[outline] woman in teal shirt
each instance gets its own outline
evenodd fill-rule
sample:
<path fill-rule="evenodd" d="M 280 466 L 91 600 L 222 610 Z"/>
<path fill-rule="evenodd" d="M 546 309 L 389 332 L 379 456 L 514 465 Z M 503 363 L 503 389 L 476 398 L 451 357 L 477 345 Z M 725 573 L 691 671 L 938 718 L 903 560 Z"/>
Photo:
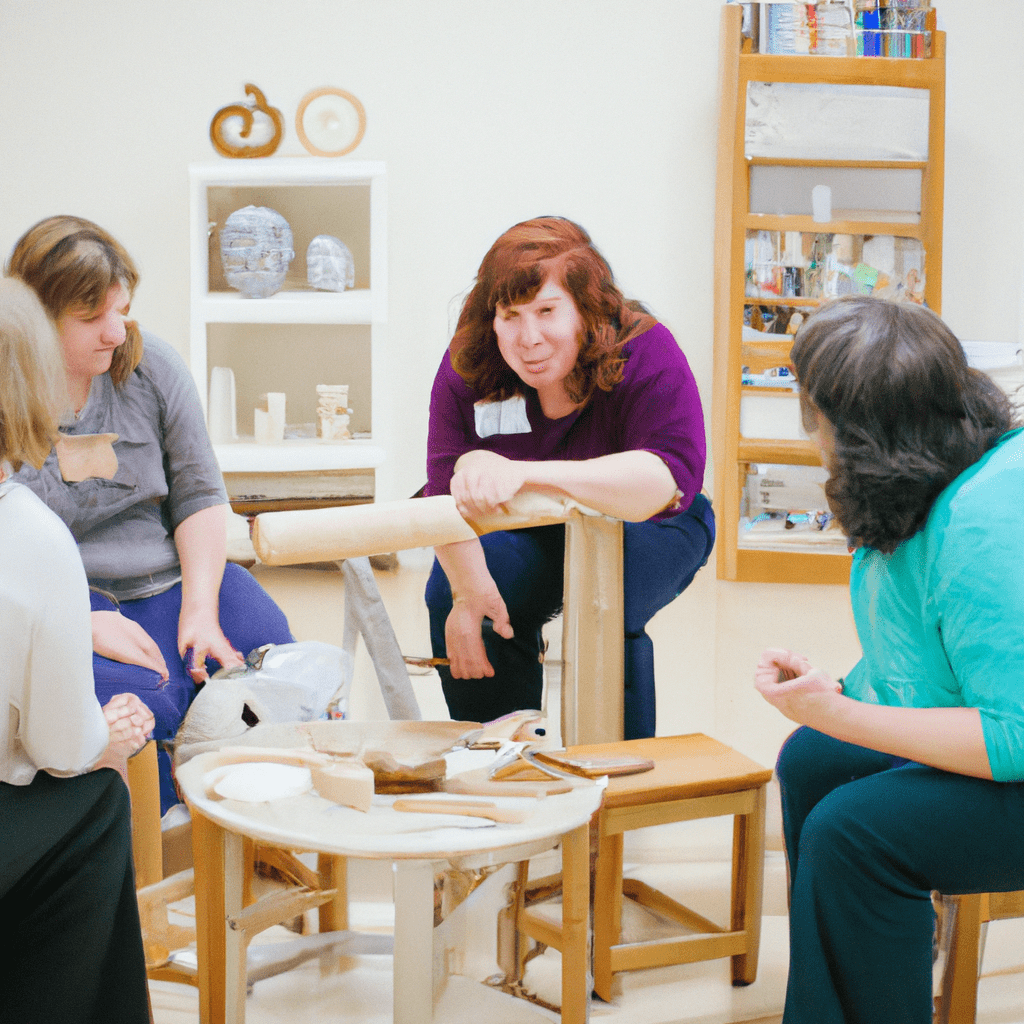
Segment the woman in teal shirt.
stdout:
<path fill-rule="evenodd" d="M 784 1024 L 930 1023 L 932 1016 L 932 890 L 957 893 L 1024 889 L 1024 442 L 1006 398 L 987 376 L 968 367 L 960 344 L 939 318 L 923 307 L 855 296 L 823 306 L 799 330 L 792 349 L 806 429 L 817 442 L 831 477 L 825 488 L 833 511 L 855 547 L 850 591 L 863 657 L 839 682 L 791 651 L 767 650 L 759 661 L 755 685 L 765 698 L 800 726 L 781 749 L 778 766 L 791 891 L 791 958 Z"/>

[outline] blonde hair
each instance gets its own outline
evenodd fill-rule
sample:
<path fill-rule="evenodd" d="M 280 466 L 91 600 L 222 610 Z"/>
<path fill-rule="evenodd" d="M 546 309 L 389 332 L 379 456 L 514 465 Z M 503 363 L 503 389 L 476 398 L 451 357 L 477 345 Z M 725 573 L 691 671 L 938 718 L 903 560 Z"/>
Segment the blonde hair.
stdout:
<path fill-rule="evenodd" d="M 14 246 L 6 268 L 7 274 L 20 278 L 33 288 L 55 323 L 65 314 L 95 313 L 102 307 L 111 288 L 121 283 L 132 297 L 139 280 L 139 274 L 128 252 L 108 232 L 86 219 L 59 214 L 41 221 L 29 229 Z M 142 360 L 143 348 L 142 335 L 135 321 L 126 321 L 126 341 L 114 351 L 109 373 L 115 385 L 123 384 Z"/>
<path fill-rule="evenodd" d="M 0 460 L 8 460 L 16 471 L 26 461 L 40 469 L 50 452 L 57 435 L 57 423 L 67 403 L 67 389 L 62 352 L 55 328 L 34 291 L 21 280 L 0 277 L 0 363 L 5 368 L 0 377 Z"/>

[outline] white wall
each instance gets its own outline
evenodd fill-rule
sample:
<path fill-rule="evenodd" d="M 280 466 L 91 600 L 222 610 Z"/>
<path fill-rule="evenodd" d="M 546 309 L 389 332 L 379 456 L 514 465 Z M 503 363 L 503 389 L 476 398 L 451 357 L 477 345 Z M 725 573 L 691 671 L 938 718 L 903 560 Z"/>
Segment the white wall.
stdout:
<path fill-rule="evenodd" d="M 646 301 L 674 331 L 689 357 L 706 400 L 711 395 L 712 251 L 719 0 L 245 0 L 89 0 L 0 0 L 0 250 L 6 253 L 23 229 L 43 216 L 63 211 L 93 218 L 118 236 L 138 260 L 144 278 L 133 307 L 141 322 L 186 352 L 188 312 L 188 163 L 216 158 L 207 131 L 216 109 L 243 100 L 245 82 L 255 82 L 286 117 L 282 154 L 303 154 L 294 131 L 294 110 L 307 90 L 329 84 L 354 92 L 368 110 L 367 136 L 352 157 L 387 161 L 389 172 L 390 316 L 388 374 L 401 442 L 391 454 L 388 497 L 411 493 L 422 483 L 428 389 L 459 303 L 489 242 L 512 222 L 541 213 L 559 213 L 583 222 L 608 257 L 626 291 Z M 938 0 L 949 37 L 944 312 L 954 330 L 971 339 L 1016 340 L 1020 331 L 1024 224 L 1019 182 L 1024 150 L 1018 115 L 1024 66 L 1011 44 L 1018 6 L 1008 0 Z M 765 643 L 792 644 L 841 673 L 857 653 L 844 588 L 726 584 L 708 571 L 653 624 L 654 636 L 682 636 L 693 661 L 659 665 L 660 732 L 709 730 L 767 761 L 789 728 L 750 691 L 751 665 Z"/>

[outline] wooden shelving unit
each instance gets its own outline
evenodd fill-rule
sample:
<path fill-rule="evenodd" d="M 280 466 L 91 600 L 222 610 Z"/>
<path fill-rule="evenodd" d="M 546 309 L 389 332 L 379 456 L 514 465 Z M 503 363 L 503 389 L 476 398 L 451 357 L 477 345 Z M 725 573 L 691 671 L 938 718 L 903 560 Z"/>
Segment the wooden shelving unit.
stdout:
<path fill-rule="evenodd" d="M 799 233 L 803 236 L 887 236 L 919 242 L 924 261 L 924 302 L 937 313 L 941 311 L 942 229 L 944 141 L 945 34 L 936 30 L 931 13 L 931 56 L 920 60 L 876 57 L 782 56 L 749 52 L 750 42 L 742 37 L 742 6 L 730 2 L 722 8 L 720 68 L 720 126 L 716 191 L 714 392 L 712 420 L 718 526 L 717 571 L 720 579 L 751 582 L 846 583 L 851 559 L 841 538 L 830 544 L 807 536 L 743 534 L 741 528 L 745 485 L 750 465 L 819 466 L 817 448 L 809 440 L 742 436 L 741 406 L 744 396 L 768 397 L 772 389 L 743 387 L 743 367 L 755 372 L 787 363 L 791 336 L 782 335 L 743 340 L 745 307 L 795 307 L 806 315 L 822 300 L 816 298 L 748 295 L 746 251 L 752 232 Z M 749 82 L 833 86 L 879 86 L 927 90 L 927 158 L 899 159 L 869 153 L 862 158 L 846 155 L 747 155 L 747 98 Z M 831 220 L 822 222 L 805 213 L 751 212 L 751 175 L 761 168 L 820 169 L 824 175 L 914 172 L 920 179 L 919 211 L 834 209 Z M 855 149 L 859 139 L 853 134 L 849 149 Z"/>

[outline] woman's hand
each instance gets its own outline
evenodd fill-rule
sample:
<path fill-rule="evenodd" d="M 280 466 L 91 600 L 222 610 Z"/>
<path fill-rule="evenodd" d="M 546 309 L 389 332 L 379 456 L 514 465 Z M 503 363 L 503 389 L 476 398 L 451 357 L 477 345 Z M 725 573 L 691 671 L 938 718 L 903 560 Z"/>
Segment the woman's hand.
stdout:
<path fill-rule="evenodd" d="M 509 640 L 514 635 L 505 604 L 495 586 L 492 591 L 468 596 L 455 597 L 452 608 L 445 625 L 445 638 L 451 674 L 454 678 L 469 679 L 494 676 L 494 670 L 487 657 L 482 638 L 483 618 L 490 618 L 495 632 Z"/>
<path fill-rule="evenodd" d="M 455 678 L 473 679 L 494 676 L 494 670 L 487 657 L 482 638 L 483 618 L 490 618 L 495 632 L 506 639 L 511 639 L 514 634 L 505 604 L 488 570 L 482 545 L 478 539 L 436 546 L 435 553 L 449 581 L 453 597 L 452 609 L 445 623 L 445 641 L 451 674 Z"/>
<path fill-rule="evenodd" d="M 207 657 L 214 658 L 224 669 L 243 665 L 243 656 L 233 648 L 221 629 L 219 619 L 219 593 L 225 567 L 227 506 L 217 505 L 200 510 L 182 521 L 175 530 L 174 539 L 181 563 L 182 579 L 182 599 L 178 633 L 178 650 L 193 681 L 199 683 L 209 677 L 204 663 Z"/>
<path fill-rule="evenodd" d="M 151 736 L 155 723 L 153 714 L 137 695 L 130 693 L 115 695 L 102 709 L 109 728 L 109 738 L 107 747 L 97 762 L 92 766 L 92 770 L 107 767 L 114 768 L 126 778 L 126 766 L 128 758 L 142 749 Z"/>
<path fill-rule="evenodd" d="M 484 450 L 476 450 L 464 454 L 458 461 L 450 485 L 450 492 L 461 515 L 468 519 L 497 512 L 522 489 L 526 481 L 526 473 L 524 464 Z"/>
<path fill-rule="evenodd" d="M 792 721 L 828 732 L 827 724 L 836 710 L 837 698 L 842 694 L 842 686 L 822 670 L 814 668 L 804 656 L 783 649 L 768 649 L 761 654 L 755 674 L 755 687 L 766 700 Z"/>
<path fill-rule="evenodd" d="M 168 670 L 165 660 L 156 643 L 140 625 L 115 611 L 93 611 L 91 615 L 93 647 L 94 652 L 111 660 L 147 668 L 157 673 L 164 682 L 168 680 Z"/>
<path fill-rule="evenodd" d="M 178 646 L 179 652 L 193 681 L 199 683 L 209 678 L 205 663 L 207 657 L 214 659 L 224 668 L 233 668 L 241 666 L 245 659 L 231 644 L 225 636 L 215 614 L 197 612 L 187 613 L 183 603 L 179 624 Z"/>

